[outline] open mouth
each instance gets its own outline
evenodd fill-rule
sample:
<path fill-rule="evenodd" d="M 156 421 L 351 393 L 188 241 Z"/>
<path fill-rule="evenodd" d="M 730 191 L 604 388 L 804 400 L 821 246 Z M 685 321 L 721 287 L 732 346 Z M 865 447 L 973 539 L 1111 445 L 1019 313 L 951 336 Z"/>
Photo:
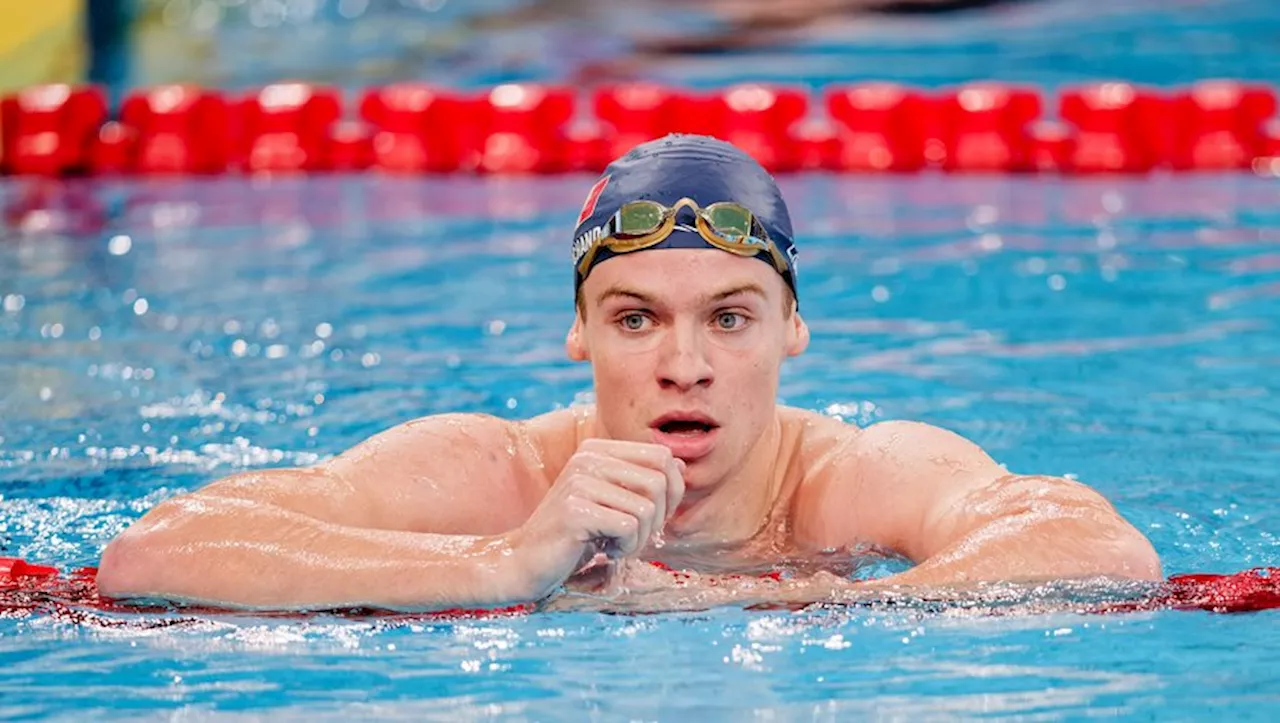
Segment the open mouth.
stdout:
<path fill-rule="evenodd" d="M 674 456 L 688 463 L 692 463 L 709 455 L 715 447 L 719 425 L 714 418 L 700 412 L 687 410 L 668 413 L 654 420 L 651 424 L 654 435 L 654 441 L 669 448 Z"/>
<path fill-rule="evenodd" d="M 709 432 L 716 427 L 715 425 L 705 422 L 693 420 L 670 420 L 658 425 L 658 429 L 665 434 L 680 435 L 691 435 Z"/>
<path fill-rule="evenodd" d="M 661 434 L 679 436 L 694 436 L 710 432 L 719 427 L 715 419 L 701 412 L 691 411 L 677 411 L 663 415 L 652 422 L 652 427 Z"/>

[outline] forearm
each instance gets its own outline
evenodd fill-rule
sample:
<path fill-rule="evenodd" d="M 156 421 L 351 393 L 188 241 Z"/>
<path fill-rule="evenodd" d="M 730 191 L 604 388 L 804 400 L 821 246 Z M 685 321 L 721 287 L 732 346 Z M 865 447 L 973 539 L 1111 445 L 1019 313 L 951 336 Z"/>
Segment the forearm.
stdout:
<path fill-rule="evenodd" d="M 359 528 L 329 523 L 274 505 L 227 497 L 203 497 L 196 495 L 164 502 L 143 521 L 111 543 L 103 553 L 98 578 L 101 594 L 115 598 L 153 597 L 228 606 L 283 609 L 367 606 L 390 609 L 493 608 L 524 601 L 518 578 L 510 568 L 510 557 L 503 538 L 428 534 Z"/>
<path fill-rule="evenodd" d="M 1069 490 L 1030 501 L 1014 497 L 986 505 L 988 515 L 968 532 L 927 557 L 911 570 L 877 581 L 878 585 L 932 586 L 987 581 L 1026 581 L 1099 577 L 1147 580 L 1161 579 L 1160 560 L 1148 540 L 1092 492 Z"/>

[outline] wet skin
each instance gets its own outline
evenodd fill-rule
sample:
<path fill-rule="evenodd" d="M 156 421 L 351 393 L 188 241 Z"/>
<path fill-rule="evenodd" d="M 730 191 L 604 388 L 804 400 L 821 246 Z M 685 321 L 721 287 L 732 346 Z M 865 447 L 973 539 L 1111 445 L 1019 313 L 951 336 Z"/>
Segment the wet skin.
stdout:
<path fill-rule="evenodd" d="M 259 607 L 322 607 L 360 604 L 394 608 L 483 607 L 546 599 L 580 574 L 586 588 L 630 591 L 688 587 L 690 579 L 637 562 L 654 560 L 699 573 L 695 583 L 725 590 L 713 576 L 790 565 L 806 570 L 848 571 L 850 550 L 883 549 L 907 557 L 916 567 L 868 586 L 830 575 L 813 575 L 766 594 L 816 600 L 873 586 L 960 587 L 982 581 L 1105 577 L 1155 581 L 1161 565 L 1149 542 L 1091 488 L 1066 479 L 1009 473 L 969 440 L 931 425 L 893 421 L 862 428 L 775 403 L 782 363 L 806 349 L 810 335 L 780 276 L 766 263 L 710 249 L 662 249 L 614 257 L 598 264 L 582 286 L 579 313 L 565 341 L 568 355 L 591 365 L 597 403 L 515 422 L 481 415 L 440 415 L 402 424 L 313 469 L 252 472 L 228 478 L 160 504 L 104 550 L 99 581 L 108 596 L 144 595 Z"/>

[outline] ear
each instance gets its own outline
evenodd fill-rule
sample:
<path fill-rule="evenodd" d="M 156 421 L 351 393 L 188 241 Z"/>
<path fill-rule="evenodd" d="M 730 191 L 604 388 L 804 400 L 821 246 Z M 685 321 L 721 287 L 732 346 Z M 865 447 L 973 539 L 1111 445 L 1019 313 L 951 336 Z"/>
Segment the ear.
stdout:
<path fill-rule="evenodd" d="M 579 362 L 584 361 L 589 361 L 589 355 L 586 343 L 583 337 L 583 322 L 580 312 L 575 315 L 574 321 L 567 335 L 565 344 L 567 354 L 570 360 Z"/>
<path fill-rule="evenodd" d="M 810 341 L 810 334 L 809 329 L 797 309 L 793 309 L 791 317 L 787 324 L 787 341 L 785 350 L 787 356 L 797 356 L 805 351 Z"/>

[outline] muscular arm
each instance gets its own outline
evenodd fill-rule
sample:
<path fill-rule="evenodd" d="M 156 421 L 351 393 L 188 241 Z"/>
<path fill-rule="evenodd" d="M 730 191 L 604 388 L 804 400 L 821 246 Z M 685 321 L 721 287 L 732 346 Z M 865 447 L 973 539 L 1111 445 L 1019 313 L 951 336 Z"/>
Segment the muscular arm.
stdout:
<path fill-rule="evenodd" d="M 928 425 L 889 421 L 868 428 L 833 458 L 828 477 L 806 511 L 827 544 L 845 545 L 867 541 L 899 551 L 918 564 L 912 569 L 881 581 L 887 584 L 932 585 L 1001 580 L 1027 581 L 1101 576 L 1148 580 L 1161 578 L 1160 562 L 1149 541 L 1096 492 L 1083 484 L 1055 477 L 1010 474 L 974 444 L 953 433 Z M 833 539 L 854 534 L 858 539 Z"/>
<path fill-rule="evenodd" d="M 332 461 L 309 469 L 283 469 L 238 474 L 158 505 L 105 548 L 97 580 L 103 594 L 112 597 L 157 597 L 225 605 L 280 608 L 316 608 L 364 605 L 396 609 L 491 607 L 523 600 L 519 576 L 506 563 L 510 558 L 502 533 L 518 525 L 533 507 L 544 483 L 531 477 L 526 457 L 532 453 L 518 426 L 492 417 L 449 415 L 411 422 L 374 437 Z"/>

